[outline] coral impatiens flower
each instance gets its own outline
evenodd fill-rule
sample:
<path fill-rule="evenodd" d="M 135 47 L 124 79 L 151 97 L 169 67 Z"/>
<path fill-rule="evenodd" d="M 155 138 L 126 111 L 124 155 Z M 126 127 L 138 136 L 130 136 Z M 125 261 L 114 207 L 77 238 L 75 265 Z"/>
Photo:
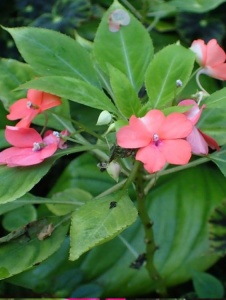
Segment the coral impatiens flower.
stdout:
<path fill-rule="evenodd" d="M 194 125 L 193 128 L 192 132 L 188 135 L 186 139 L 190 144 L 192 149 L 192 153 L 196 154 L 198 155 L 203 154 L 207 155 L 209 151 L 209 147 L 213 149 L 220 150 L 219 146 L 215 140 L 211 137 L 205 134 L 199 129 L 195 126 L 199 119 L 201 115 L 202 111 L 205 107 L 205 105 L 203 105 L 200 109 L 197 103 L 194 100 L 190 99 L 189 99 L 181 101 L 178 105 L 181 106 L 192 106 L 188 111 L 184 113 L 189 120 L 191 120 L 192 124 Z"/>
<path fill-rule="evenodd" d="M 133 116 L 130 118 L 129 125 L 121 128 L 117 133 L 117 142 L 120 147 L 127 148 L 139 148 L 136 155 L 136 159 L 144 163 L 144 168 L 150 173 L 156 172 L 162 169 L 166 163 L 180 165 L 187 164 L 191 156 L 191 145 L 184 139 L 192 132 L 192 123 L 186 116 L 181 113 L 173 113 L 167 116 L 166 116 L 159 110 L 150 110 L 144 117 L 140 118 Z"/>
<path fill-rule="evenodd" d="M 216 39 L 211 39 L 206 45 L 203 40 L 199 39 L 194 41 L 193 42 L 190 48 L 196 55 L 196 59 L 199 64 L 202 68 L 200 72 L 205 74 L 211 77 L 222 80 L 226 80 L 226 62 L 225 64 L 226 56 L 225 51 L 221 48 Z"/>
<path fill-rule="evenodd" d="M 7 116 L 8 120 L 13 120 L 22 119 L 15 125 L 18 127 L 29 127 L 33 119 L 39 114 L 46 110 L 59 105 L 61 104 L 61 99 L 57 96 L 37 90 L 31 89 L 29 89 L 27 93 L 27 98 L 20 99 L 10 106 L 9 111 L 10 112 Z"/>
<path fill-rule="evenodd" d="M 59 138 L 51 132 L 43 138 L 41 136 L 35 129 L 31 128 L 23 128 L 11 126 L 6 126 L 5 135 L 6 140 L 13 146 L 0 152 L 0 164 L 5 164 L 10 167 L 35 165 L 41 163 L 45 159 L 51 156 L 55 153 L 58 148 Z"/>

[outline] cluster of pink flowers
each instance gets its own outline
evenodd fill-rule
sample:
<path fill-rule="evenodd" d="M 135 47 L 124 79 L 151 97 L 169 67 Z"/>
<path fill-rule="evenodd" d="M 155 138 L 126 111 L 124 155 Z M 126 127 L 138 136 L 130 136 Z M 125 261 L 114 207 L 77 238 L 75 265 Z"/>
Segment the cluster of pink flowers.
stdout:
<path fill-rule="evenodd" d="M 10 120 L 14 120 L 21 119 L 15 126 L 6 126 L 5 137 L 8 142 L 13 146 L 0 152 L 0 164 L 5 164 L 10 167 L 21 166 L 28 166 L 38 164 L 55 153 L 58 148 L 62 149 L 66 147 L 63 137 L 68 135 L 68 132 L 65 130 L 60 133 L 49 130 L 45 133 L 43 137 L 34 129 L 30 127 L 32 120 L 39 114 L 46 110 L 61 104 L 61 99 L 58 97 L 41 91 L 30 89 L 27 94 L 27 98 L 24 98 L 17 101 L 10 107 L 10 113 L 6 116 Z"/>
<path fill-rule="evenodd" d="M 129 121 L 129 125 L 122 127 L 117 133 L 117 142 L 119 146 L 123 148 L 138 149 L 136 155 L 136 160 L 143 162 L 145 168 L 150 174 L 160 170 L 167 164 L 183 165 L 188 163 L 191 157 L 192 153 L 198 155 L 207 155 L 209 151 L 209 147 L 213 149 L 220 150 L 219 146 L 215 140 L 198 129 L 196 125 L 201 115 L 205 105 L 200 108 L 194 99 L 187 99 L 180 102 L 178 106 L 192 106 L 186 113 L 172 113 L 166 117 L 160 110 L 151 110 L 143 117 L 139 118 L 132 116 Z M 226 55 L 224 51 L 217 43 L 217 41 L 213 39 L 206 44 L 201 40 L 194 41 L 190 49 L 196 54 L 196 59 L 201 67 L 201 72 L 218 79 L 226 80 L 226 62 L 225 64 Z"/>

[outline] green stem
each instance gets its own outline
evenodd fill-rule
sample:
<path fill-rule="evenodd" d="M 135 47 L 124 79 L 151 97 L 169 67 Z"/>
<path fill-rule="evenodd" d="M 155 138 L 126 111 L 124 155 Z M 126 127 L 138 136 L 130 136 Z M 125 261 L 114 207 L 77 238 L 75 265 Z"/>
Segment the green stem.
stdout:
<path fill-rule="evenodd" d="M 137 173 L 141 166 L 141 162 L 140 162 L 136 160 L 134 163 L 133 169 L 132 170 L 129 176 L 126 181 L 124 186 L 123 187 L 124 189 L 128 188 L 129 185 L 133 182 L 137 175 Z"/>
<path fill-rule="evenodd" d="M 104 146 L 88 144 L 89 145 L 78 146 L 72 147 L 65 149 L 63 149 L 54 154 L 54 157 L 56 157 L 74 153 L 88 151 L 92 151 L 96 153 L 100 153 L 98 151 L 100 151 L 101 154 L 102 152 L 99 150 L 104 149 L 106 149 L 106 147 Z M 102 155 L 101 157 L 105 159 L 109 157 L 106 155 L 103 157 Z"/>
<path fill-rule="evenodd" d="M 121 189 L 124 185 L 126 183 L 127 179 L 125 179 L 121 181 L 110 188 L 106 190 L 100 194 L 95 197 L 94 199 L 96 199 L 110 194 Z"/>
<path fill-rule="evenodd" d="M 209 94 L 203 87 L 200 82 L 199 78 L 202 73 L 202 68 L 200 68 L 197 70 L 196 77 L 196 82 L 200 90 L 204 92 L 204 94 L 209 95 Z M 199 103 L 201 101 L 200 99 Z"/>
<path fill-rule="evenodd" d="M 161 171 L 157 173 L 157 177 L 159 177 L 170 174 L 186 169 L 197 166 L 198 165 L 205 163 L 209 161 L 209 158 L 207 157 L 202 157 L 202 158 L 195 160 L 185 165 L 183 165 L 175 167 L 165 170 Z M 151 179 L 156 177 L 156 174 L 152 174 L 144 177 L 146 179 Z"/>
<path fill-rule="evenodd" d="M 154 264 L 154 255 L 157 248 L 154 239 L 153 224 L 149 217 L 145 201 L 146 196 L 144 192 L 144 180 L 141 174 L 141 169 L 140 172 L 137 172 L 137 176 L 135 182 L 137 197 L 137 201 L 138 213 L 144 228 L 145 233 L 145 237 L 144 239 L 146 246 L 146 261 L 147 259 L 146 268 L 150 277 L 155 283 L 156 288 L 160 294 L 165 294 L 165 288 L 164 283 L 157 270 Z M 140 165 L 140 170 L 142 167 L 142 165 Z"/>
<path fill-rule="evenodd" d="M 142 15 L 136 10 L 137 9 L 133 7 L 135 6 L 133 6 L 126 0 L 121 0 L 123 4 L 129 8 L 129 9 L 137 18 L 141 20 L 142 19 Z"/>
<path fill-rule="evenodd" d="M 48 121 L 48 117 L 47 113 L 43 112 L 42 111 L 43 117 L 44 115 L 45 121 L 43 127 L 40 133 L 41 137 L 46 129 Z"/>
<path fill-rule="evenodd" d="M 156 15 L 152 23 L 147 27 L 147 31 L 150 32 L 151 32 L 152 28 L 153 30 L 155 26 L 156 26 L 160 19 L 160 18 L 157 14 L 157 17 Z"/>

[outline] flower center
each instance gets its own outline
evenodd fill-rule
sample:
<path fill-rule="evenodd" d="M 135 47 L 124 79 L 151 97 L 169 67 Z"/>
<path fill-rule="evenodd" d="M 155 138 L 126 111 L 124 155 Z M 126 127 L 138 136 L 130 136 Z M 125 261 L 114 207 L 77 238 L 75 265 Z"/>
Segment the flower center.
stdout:
<path fill-rule="evenodd" d="M 153 141 L 156 146 L 158 146 L 160 141 L 159 136 L 159 135 L 155 133 L 153 136 Z"/>
<path fill-rule="evenodd" d="M 27 101 L 27 108 L 32 109 L 39 109 L 39 107 L 38 106 L 33 104 L 31 101 Z"/>
<path fill-rule="evenodd" d="M 35 151 L 40 151 L 42 149 L 47 145 L 43 143 L 34 142 L 33 145 L 32 151 L 37 152 Z"/>

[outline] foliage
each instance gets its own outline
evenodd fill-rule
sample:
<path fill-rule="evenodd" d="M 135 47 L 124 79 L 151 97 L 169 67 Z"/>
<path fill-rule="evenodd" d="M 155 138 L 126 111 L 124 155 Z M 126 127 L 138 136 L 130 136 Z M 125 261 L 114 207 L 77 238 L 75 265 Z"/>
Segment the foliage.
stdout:
<path fill-rule="evenodd" d="M 199 21 L 197 26 L 208 28 L 219 11 L 225 6 L 225 1 L 191 1 L 185 5 L 183 0 L 159 1 L 134 1 L 133 5 L 124 1 L 119 2 L 78 0 L 60 0 L 47 2 L 36 1 L 31 5 L 26 1 L 15 1 L 15 7 L 3 6 L 10 16 L 17 10 L 16 18 L 7 23 L 3 18 L 2 42 L 13 39 L 20 54 L 8 53 L 10 58 L 2 58 L 0 62 L 0 95 L 1 105 L 0 132 L 1 136 L 0 171 L 1 176 L 0 209 L 2 223 L 0 243 L 0 253 L 1 261 L 0 276 L 3 285 L 20 286 L 41 296 L 60 297 L 138 297 L 157 293 L 166 296 L 168 289 L 192 279 L 196 295 L 201 298 L 209 296 L 212 290 L 211 298 L 223 297 L 223 288 L 220 281 L 205 271 L 217 262 L 225 251 L 225 181 L 226 171 L 225 148 L 225 105 L 226 91 L 223 83 L 206 71 L 211 65 L 197 67 L 195 53 L 189 49 L 191 42 L 198 37 L 206 42 L 215 37 L 224 46 L 225 20 L 220 16 L 210 31 L 188 28 L 194 14 Z M 150 172 L 137 160 L 137 154 L 143 146 L 122 148 L 117 145 L 120 130 L 126 128 L 132 135 L 127 137 L 130 142 L 139 139 L 139 132 L 132 131 L 134 122 L 138 124 L 151 122 L 147 117 L 150 110 L 164 111 L 166 118 L 182 116 L 188 120 L 190 131 L 198 129 L 199 139 L 192 141 L 199 144 L 201 135 L 212 149 L 204 153 L 193 152 L 190 162 L 175 166 L 167 159 L 173 157 L 173 151 L 167 154 L 166 164 L 155 173 Z M 22 155 L 18 155 L 18 166 L 10 167 L 10 157 L 1 160 L 6 150 L 12 148 L 8 137 L 4 138 L 5 126 L 17 127 L 17 122 L 7 120 L 7 116 L 18 99 L 26 99 L 27 92 L 30 88 L 61 97 L 62 105 L 50 109 L 32 120 L 32 127 L 43 134 L 46 128 L 67 132 L 56 136 L 58 150 L 43 162 L 29 166 L 19 164 Z M 193 99 L 200 107 L 196 121 L 187 115 L 191 107 L 177 106 L 182 99 Z M 107 115 L 106 122 L 100 126 L 96 125 L 99 114 L 104 111 Z M 121 19 L 111 19 L 114 11 L 122 12 Z M 159 138 L 158 134 L 149 142 L 158 147 Z M 189 145 L 188 134 L 181 139 Z M 21 151 L 21 146 L 13 145 L 16 151 Z M 110 21 L 117 29 L 111 32 Z M 164 128 L 165 132 L 172 132 L 168 122 L 169 128 Z M 129 23 L 122 22 L 125 15 Z M 173 133 L 180 131 L 177 125 Z"/>

